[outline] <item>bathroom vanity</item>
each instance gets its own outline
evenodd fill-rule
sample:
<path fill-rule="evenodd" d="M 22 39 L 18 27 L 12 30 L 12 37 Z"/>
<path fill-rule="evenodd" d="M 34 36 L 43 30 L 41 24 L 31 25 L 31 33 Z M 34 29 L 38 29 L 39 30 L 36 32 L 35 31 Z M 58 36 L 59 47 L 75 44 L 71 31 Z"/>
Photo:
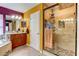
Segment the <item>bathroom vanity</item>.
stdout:
<path fill-rule="evenodd" d="M 10 34 L 10 38 L 12 45 L 12 49 L 16 48 L 17 47 L 23 45 L 25 45 L 27 41 L 27 37 L 26 33 L 12 33 L 14 34 Z"/>
<path fill-rule="evenodd" d="M 16 18 L 13 19 L 9 16 L 11 15 L 6 15 L 6 31 L 5 32 L 8 37 L 9 35 L 9 38 L 12 44 L 12 49 L 13 49 L 19 46 L 24 45 L 25 45 L 27 40 L 25 39 L 27 38 L 26 31 L 26 21 L 22 21 L 21 19 L 14 19 Z M 22 23 L 22 24 L 21 25 L 21 23 Z"/>

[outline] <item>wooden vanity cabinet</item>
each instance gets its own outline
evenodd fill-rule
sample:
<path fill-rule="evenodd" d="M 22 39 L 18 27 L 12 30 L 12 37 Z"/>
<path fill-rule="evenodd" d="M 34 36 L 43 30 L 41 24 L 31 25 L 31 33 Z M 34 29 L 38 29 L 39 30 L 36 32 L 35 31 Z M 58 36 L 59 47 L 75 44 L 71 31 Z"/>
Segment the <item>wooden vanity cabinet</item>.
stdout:
<path fill-rule="evenodd" d="M 26 33 L 21 33 L 23 34 L 11 34 L 10 38 L 11 38 L 12 45 L 12 49 L 13 49 L 19 46 L 24 45 L 26 44 L 27 38 L 26 40 L 27 36 Z"/>

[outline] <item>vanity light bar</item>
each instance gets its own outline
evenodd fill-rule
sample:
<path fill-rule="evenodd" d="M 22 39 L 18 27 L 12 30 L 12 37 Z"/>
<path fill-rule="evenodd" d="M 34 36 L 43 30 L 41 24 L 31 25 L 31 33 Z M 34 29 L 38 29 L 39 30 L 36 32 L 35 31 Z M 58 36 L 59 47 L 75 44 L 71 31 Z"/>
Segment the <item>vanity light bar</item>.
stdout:
<path fill-rule="evenodd" d="M 16 17 L 14 16 L 13 14 L 11 17 L 12 19 Z"/>
<path fill-rule="evenodd" d="M 22 17 L 21 16 L 13 15 L 10 17 L 13 19 L 22 19 Z"/>
<path fill-rule="evenodd" d="M 22 19 L 21 15 L 18 19 Z"/>
<path fill-rule="evenodd" d="M 18 19 L 18 16 L 15 16 L 16 19 Z"/>

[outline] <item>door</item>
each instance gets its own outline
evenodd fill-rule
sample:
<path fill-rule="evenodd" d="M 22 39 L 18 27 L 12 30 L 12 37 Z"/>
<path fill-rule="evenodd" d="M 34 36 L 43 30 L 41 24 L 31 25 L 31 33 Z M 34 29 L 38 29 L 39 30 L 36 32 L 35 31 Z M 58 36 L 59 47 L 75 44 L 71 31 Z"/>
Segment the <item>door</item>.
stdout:
<path fill-rule="evenodd" d="M 31 13 L 30 22 L 30 46 L 35 49 L 38 50 L 40 50 L 40 11 L 36 12 L 32 14 Z"/>

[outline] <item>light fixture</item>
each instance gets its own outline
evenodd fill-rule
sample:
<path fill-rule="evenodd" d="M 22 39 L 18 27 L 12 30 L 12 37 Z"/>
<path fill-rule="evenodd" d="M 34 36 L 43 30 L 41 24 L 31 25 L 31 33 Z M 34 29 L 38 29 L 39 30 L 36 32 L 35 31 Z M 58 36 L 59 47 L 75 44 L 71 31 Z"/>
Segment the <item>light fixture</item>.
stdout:
<path fill-rule="evenodd" d="M 16 16 L 14 17 L 17 19 L 20 17 Z"/>
<path fill-rule="evenodd" d="M 22 17 L 20 15 L 18 19 L 21 19 Z"/>
<path fill-rule="evenodd" d="M 13 19 L 16 17 L 13 15 L 10 17 Z"/>
<path fill-rule="evenodd" d="M 12 15 L 11 18 L 14 19 L 20 19 L 18 20 L 22 19 L 22 17 L 17 15 Z"/>

